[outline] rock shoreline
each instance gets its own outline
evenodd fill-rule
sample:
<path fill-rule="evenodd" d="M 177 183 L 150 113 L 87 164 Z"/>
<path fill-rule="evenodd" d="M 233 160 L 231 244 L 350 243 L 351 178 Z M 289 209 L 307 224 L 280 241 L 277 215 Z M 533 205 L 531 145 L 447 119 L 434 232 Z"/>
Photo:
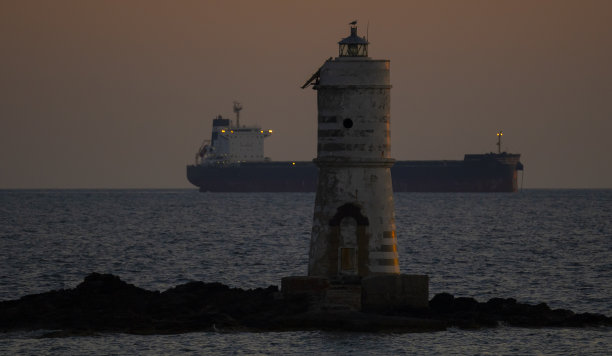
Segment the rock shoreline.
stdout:
<path fill-rule="evenodd" d="M 374 312 L 359 312 L 336 306 L 313 306 L 313 301 L 307 296 L 285 299 L 276 286 L 247 290 L 232 288 L 219 283 L 189 282 L 161 292 L 146 290 L 127 283 L 115 275 L 91 273 L 75 288 L 25 296 L 17 300 L 0 302 L 0 331 L 7 332 L 29 330 L 59 330 L 45 336 L 89 335 L 87 334 L 113 332 L 136 334 L 162 334 L 204 331 L 271 331 L 316 330 L 419 332 L 444 330 L 450 327 L 469 328 L 497 327 L 500 323 L 520 327 L 573 327 L 612 326 L 612 318 L 601 314 L 577 313 L 563 309 L 551 309 L 544 303 L 534 305 L 519 303 L 513 298 L 494 298 L 486 302 L 479 302 L 472 298 L 456 297 L 447 293 L 438 294 L 429 301 L 429 309 L 392 309 Z"/>

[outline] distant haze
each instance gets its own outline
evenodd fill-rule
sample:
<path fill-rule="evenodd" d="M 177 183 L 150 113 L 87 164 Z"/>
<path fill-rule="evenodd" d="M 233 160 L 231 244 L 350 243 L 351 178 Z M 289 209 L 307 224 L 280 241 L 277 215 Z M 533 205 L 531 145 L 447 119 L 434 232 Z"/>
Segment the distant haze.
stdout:
<path fill-rule="evenodd" d="M 329 56 L 337 56 L 337 42 L 348 35 L 348 23 L 357 19 L 361 36 L 369 29 L 370 57 L 391 59 L 392 102 L 391 106 L 392 156 L 398 160 L 461 159 L 465 153 L 496 152 L 497 130 L 503 130 L 502 150 L 521 154 L 525 167 L 524 188 L 612 188 L 612 1 L 356 1 L 77 1 L 0 1 L 0 188 L 191 188 L 185 177 L 185 166 L 192 163 L 201 141 L 210 137 L 211 121 L 217 113 L 233 118 L 232 101 L 242 102 L 241 123 L 262 125 L 275 131 L 266 141 L 266 155 L 275 160 L 311 160 L 316 154 L 316 91 L 299 88 Z"/>

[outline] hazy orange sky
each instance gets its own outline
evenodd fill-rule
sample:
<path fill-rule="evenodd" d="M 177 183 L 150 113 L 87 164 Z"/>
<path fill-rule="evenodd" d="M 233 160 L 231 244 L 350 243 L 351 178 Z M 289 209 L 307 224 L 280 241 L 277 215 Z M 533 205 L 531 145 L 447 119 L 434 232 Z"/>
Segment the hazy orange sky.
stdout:
<path fill-rule="evenodd" d="M 337 55 L 337 42 L 348 34 L 348 22 L 358 19 L 362 34 L 369 22 L 370 56 L 391 59 L 392 100 L 391 104 L 392 156 L 399 160 L 432 159 L 462 159 L 463 154 L 496 151 L 496 131 L 504 130 L 502 149 L 521 154 L 525 167 L 524 188 L 612 188 L 612 1 L 329 1 L 231 1 L 0 1 L 0 188 L 173 188 L 190 187 L 184 174 L 202 140 L 210 136 L 211 120 L 217 114 L 232 116 L 232 101 L 242 102 L 241 123 L 257 123 L 275 132 L 266 142 L 266 155 L 275 160 L 311 160 L 316 154 L 316 91 L 299 88 L 328 57 Z"/>

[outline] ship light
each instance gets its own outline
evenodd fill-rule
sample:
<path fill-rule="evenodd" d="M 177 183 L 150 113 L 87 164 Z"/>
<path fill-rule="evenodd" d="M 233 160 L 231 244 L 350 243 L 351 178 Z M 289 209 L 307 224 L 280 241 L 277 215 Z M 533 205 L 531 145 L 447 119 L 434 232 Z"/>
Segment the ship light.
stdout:
<path fill-rule="evenodd" d="M 292 162 L 292 165 L 295 166 L 295 162 Z"/>
<path fill-rule="evenodd" d="M 264 133 L 264 131 L 262 130 L 259 132 Z"/>
<path fill-rule="evenodd" d="M 221 132 L 223 133 L 227 132 L 226 131 L 222 129 Z"/>
<path fill-rule="evenodd" d="M 230 131 L 233 135 L 234 131 L 233 130 Z"/>
<path fill-rule="evenodd" d="M 272 130 L 268 130 L 269 134 L 270 133 L 274 132 Z"/>

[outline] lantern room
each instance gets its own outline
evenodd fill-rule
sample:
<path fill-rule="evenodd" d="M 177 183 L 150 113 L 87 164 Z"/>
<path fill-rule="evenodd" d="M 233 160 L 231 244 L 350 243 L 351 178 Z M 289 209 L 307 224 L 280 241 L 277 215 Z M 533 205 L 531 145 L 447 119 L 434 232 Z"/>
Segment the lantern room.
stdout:
<path fill-rule="evenodd" d="M 365 37 L 358 37 L 357 32 L 356 20 L 350 24 L 350 36 L 343 39 L 339 42 L 339 57 L 368 57 L 368 45 L 369 43 Z"/>

